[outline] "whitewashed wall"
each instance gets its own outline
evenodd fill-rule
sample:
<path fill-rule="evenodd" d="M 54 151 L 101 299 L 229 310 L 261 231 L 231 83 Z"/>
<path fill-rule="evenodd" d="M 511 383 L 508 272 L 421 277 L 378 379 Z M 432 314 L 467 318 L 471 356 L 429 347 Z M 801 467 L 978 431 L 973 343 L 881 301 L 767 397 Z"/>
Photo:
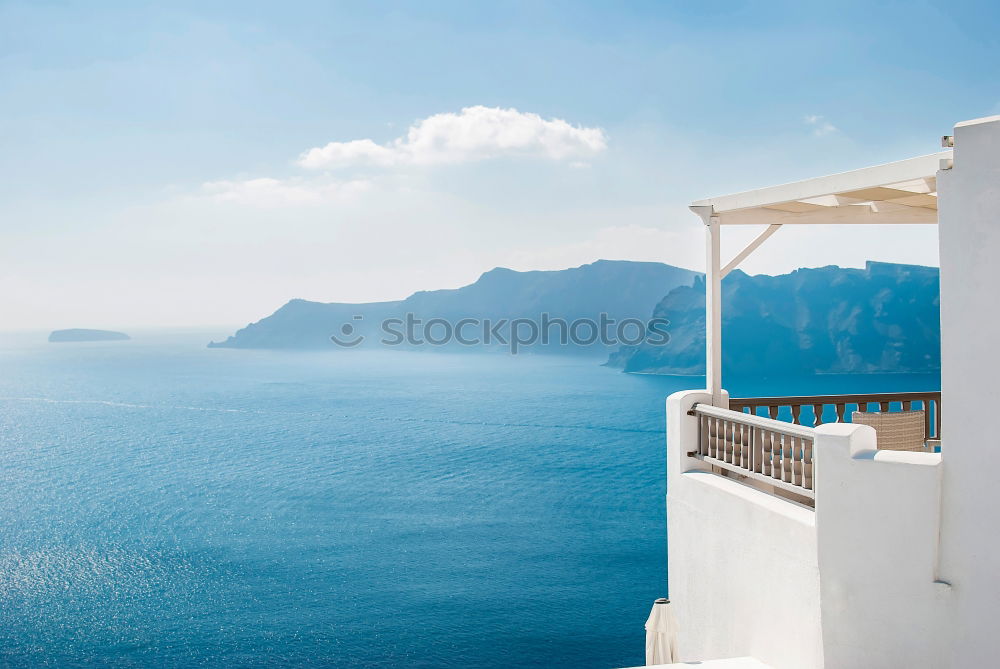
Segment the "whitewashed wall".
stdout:
<path fill-rule="evenodd" d="M 685 414 L 695 402 L 711 402 L 708 392 L 675 393 L 668 400 L 668 554 L 670 598 L 678 620 L 680 656 L 685 660 L 702 660 L 751 655 L 778 669 L 804 669 L 821 666 L 820 595 L 813 511 L 717 475 L 697 471 L 701 463 L 684 455 L 697 444 L 697 420 Z"/>
<path fill-rule="evenodd" d="M 997 646 L 997 616 L 1000 611 L 1000 487 L 995 461 L 1000 449 L 1000 437 L 995 426 L 1000 397 L 1000 298 L 1000 116 L 959 124 L 955 129 L 954 167 L 938 174 L 940 255 L 941 260 L 943 437 L 944 466 L 940 579 L 952 583 L 952 600 L 947 617 L 952 623 L 948 663 L 940 666 L 963 667 L 999 666 Z"/>
<path fill-rule="evenodd" d="M 832 669 L 863 667 L 870 669 L 936 669 L 945 665 L 946 619 L 944 606 L 950 597 L 949 588 L 936 582 L 942 459 L 940 454 L 911 452 L 877 451 L 874 429 L 863 425 L 829 424 L 816 428 L 815 455 L 816 481 L 816 523 L 825 667 Z"/>

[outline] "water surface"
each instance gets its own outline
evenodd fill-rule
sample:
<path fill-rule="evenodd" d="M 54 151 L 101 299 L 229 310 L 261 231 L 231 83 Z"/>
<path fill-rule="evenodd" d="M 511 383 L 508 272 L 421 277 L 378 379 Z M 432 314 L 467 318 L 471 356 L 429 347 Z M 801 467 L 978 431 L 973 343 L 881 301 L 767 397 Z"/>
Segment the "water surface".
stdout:
<path fill-rule="evenodd" d="M 226 666 L 603 667 L 643 663 L 643 624 L 653 598 L 666 594 L 664 398 L 674 390 L 702 385 L 702 379 L 628 375 L 580 359 L 526 356 L 358 352 L 309 353 L 205 349 L 209 335 L 143 335 L 129 342 L 51 345 L 26 336 L 0 341 L 0 665 Z M 730 384 L 735 395 L 928 389 L 937 379 L 892 376 L 743 381 Z"/>

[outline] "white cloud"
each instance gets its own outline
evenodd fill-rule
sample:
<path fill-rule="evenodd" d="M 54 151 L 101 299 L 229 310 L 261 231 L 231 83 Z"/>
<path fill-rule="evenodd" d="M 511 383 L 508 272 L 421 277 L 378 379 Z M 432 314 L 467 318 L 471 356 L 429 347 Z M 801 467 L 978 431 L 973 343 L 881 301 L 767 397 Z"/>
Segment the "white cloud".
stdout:
<path fill-rule="evenodd" d="M 808 115 L 804 117 L 804 122 L 808 125 L 812 127 L 812 134 L 817 137 L 821 137 L 829 135 L 838 131 L 838 128 L 829 122 L 821 115 Z"/>
<path fill-rule="evenodd" d="M 459 113 L 439 113 L 418 121 L 409 128 L 406 134 L 382 146 L 369 139 L 335 142 L 308 150 L 299 157 L 298 165 L 308 168 L 339 168 L 361 165 L 378 166 L 456 164 L 503 156 L 525 156 L 546 158 L 552 160 L 575 160 L 592 156 L 604 150 L 608 143 L 603 129 L 574 126 L 562 119 L 544 119 L 537 114 L 520 112 L 514 108 L 506 109 L 474 106 L 462 109 Z"/>
<path fill-rule="evenodd" d="M 380 146 L 370 139 L 364 139 L 345 142 L 332 142 L 321 148 L 313 148 L 302 154 L 298 161 L 299 165 L 309 168 L 338 168 L 356 165 L 373 165 L 387 167 L 399 163 L 401 157 L 398 151 L 384 146 Z"/>
<path fill-rule="evenodd" d="M 384 168 L 406 165 L 426 165 L 467 162 L 505 155 L 541 157 L 556 160 L 565 160 L 574 168 L 589 166 L 581 158 L 591 157 L 606 148 L 606 134 L 599 128 L 576 127 L 560 119 L 545 120 L 536 114 L 522 113 L 516 110 L 476 106 L 463 109 L 458 113 L 441 113 L 421 120 L 410 127 L 404 136 L 382 146 L 369 139 L 335 142 L 304 152 L 297 163 L 304 168 L 341 168 L 353 166 L 372 166 Z M 199 198 L 262 208 L 289 206 L 309 206 L 345 201 L 372 187 L 373 182 L 364 179 L 340 180 L 329 177 L 295 177 L 285 178 L 261 178 L 210 181 L 202 184 Z"/>
<path fill-rule="evenodd" d="M 294 179 L 282 180 L 271 178 L 257 178 L 245 180 L 224 180 L 202 183 L 202 194 L 213 201 L 232 203 L 257 207 L 271 207 L 324 204 L 333 201 L 344 201 L 369 189 L 372 183 L 365 180 L 339 181 Z"/>

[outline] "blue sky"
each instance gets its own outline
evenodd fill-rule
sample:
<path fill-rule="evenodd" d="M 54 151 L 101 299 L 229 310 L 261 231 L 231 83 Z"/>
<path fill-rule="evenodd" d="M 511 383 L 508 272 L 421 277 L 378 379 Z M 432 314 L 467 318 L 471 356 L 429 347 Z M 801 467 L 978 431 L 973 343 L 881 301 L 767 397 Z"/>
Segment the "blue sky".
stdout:
<path fill-rule="evenodd" d="M 938 138 L 959 120 L 1000 113 L 1000 6 L 995 3 L 534 2 L 0 3 L 0 307 L 5 329 L 239 324 L 262 317 L 291 297 L 333 301 L 393 300 L 419 289 L 461 286 L 492 267 L 561 268 L 604 257 L 662 261 L 702 268 L 701 229 L 684 205 L 693 199 L 935 152 Z M 747 271 L 772 273 L 821 264 L 858 265 L 868 258 L 931 264 L 937 259 L 934 229 L 866 230 L 864 245 L 834 229 L 781 231 L 746 264 Z M 311 164 L 301 156 L 334 143 Z"/>

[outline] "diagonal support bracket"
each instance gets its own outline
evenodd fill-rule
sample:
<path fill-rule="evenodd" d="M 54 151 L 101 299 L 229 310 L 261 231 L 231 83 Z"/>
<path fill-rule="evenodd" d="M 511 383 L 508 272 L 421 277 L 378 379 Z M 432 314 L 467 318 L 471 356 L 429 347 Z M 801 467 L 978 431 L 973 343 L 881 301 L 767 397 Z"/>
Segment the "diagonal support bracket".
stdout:
<path fill-rule="evenodd" d="M 734 269 L 765 241 L 777 231 L 783 224 L 771 224 L 757 237 L 739 253 L 724 267 L 720 270 L 720 278 L 724 278 L 727 275 Z"/>

